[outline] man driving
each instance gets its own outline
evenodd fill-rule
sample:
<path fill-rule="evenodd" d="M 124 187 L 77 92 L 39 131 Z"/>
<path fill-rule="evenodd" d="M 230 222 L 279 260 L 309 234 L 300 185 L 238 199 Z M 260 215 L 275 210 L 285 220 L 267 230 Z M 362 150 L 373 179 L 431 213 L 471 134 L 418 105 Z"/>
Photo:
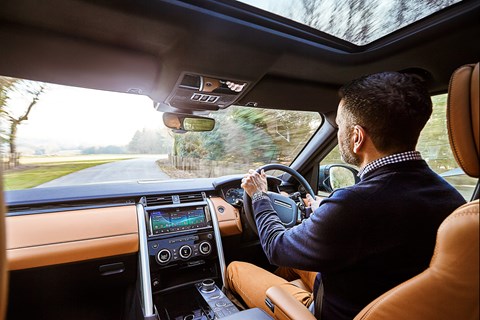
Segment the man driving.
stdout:
<path fill-rule="evenodd" d="M 281 286 L 302 303 L 314 311 L 315 316 L 323 320 L 338 319 L 352 319 L 370 302 L 383 293 L 427 268 L 433 253 L 437 229 L 443 220 L 465 201 L 457 191 L 429 168 L 415 148 L 420 134 L 432 112 L 432 102 L 424 82 L 417 76 L 394 72 L 383 72 L 355 79 L 339 90 L 340 100 L 336 120 L 338 131 L 337 135 L 340 152 L 344 161 L 360 168 L 360 182 L 353 186 L 336 190 L 327 198 L 321 201 L 306 195 L 314 213 L 300 224 L 288 229 L 283 226 L 265 193 L 267 189 L 266 174 L 250 170 L 242 181 L 242 187 L 252 199 L 253 212 L 262 247 L 271 264 L 280 266 L 274 274 L 246 262 L 232 262 L 227 269 L 227 281 L 231 290 L 242 298 L 248 307 L 259 307 L 272 314 L 265 304 L 266 290 L 273 286 Z M 288 282 L 300 278 L 305 287 Z"/>

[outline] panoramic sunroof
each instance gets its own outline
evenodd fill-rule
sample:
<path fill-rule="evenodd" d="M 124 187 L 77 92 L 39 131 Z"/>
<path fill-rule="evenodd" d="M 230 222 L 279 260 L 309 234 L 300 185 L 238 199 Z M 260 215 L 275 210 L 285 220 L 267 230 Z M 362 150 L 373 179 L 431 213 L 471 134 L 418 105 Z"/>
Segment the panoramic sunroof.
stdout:
<path fill-rule="evenodd" d="M 406 0 L 281 0 L 236 0 L 238 1 L 301 23 L 357 45 L 366 45 L 395 31 L 461 1 L 462 0 L 422 0 L 418 1 Z"/>

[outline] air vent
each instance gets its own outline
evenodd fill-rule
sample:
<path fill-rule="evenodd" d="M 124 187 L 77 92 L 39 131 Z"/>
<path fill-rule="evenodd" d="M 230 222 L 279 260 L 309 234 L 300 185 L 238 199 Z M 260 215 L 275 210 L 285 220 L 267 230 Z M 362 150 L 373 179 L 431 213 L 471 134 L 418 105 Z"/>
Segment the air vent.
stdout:
<path fill-rule="evenodd" d="M 198 193 L 194 194 L 189 194 L 179 195 L 180 202 L 183 203 L 196 202 L 200 202 L 204 200 L 202 195 L 201 193 Z"/>
<path fill-rule="evenodd" d="M 192 194 L 169 195 L 147 196 L 146 199 L 146 206 L 156 206 L 176 204 L 185 203 L 200 202 L 204 200 L 201 193 L 190 193 Z"/>
<path fill-rule="evenodd" d="M 173 203 L 171 194 L 170 196 L 147 196 L 146 198 L 146 202 L 147 206 L 167 205 Z"/>

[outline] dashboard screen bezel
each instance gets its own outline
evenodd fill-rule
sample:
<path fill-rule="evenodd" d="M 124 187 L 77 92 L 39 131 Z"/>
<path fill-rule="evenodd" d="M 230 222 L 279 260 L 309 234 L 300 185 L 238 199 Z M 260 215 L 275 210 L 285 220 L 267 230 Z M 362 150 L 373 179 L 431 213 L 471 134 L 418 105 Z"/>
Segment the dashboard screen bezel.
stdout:
<path fill-rule="evenodd" d="M 149 237 L 153 237 L 176 233 L 183 232 L 188 232 L 194 230 L 200 230 L 212 227 L 211 219 L 209 214 L 208 209 L 204 204 L 197 204 L 199 205 L 179 206 L 171 206 L 159 207 L 145 208 L 148 215 Z M 204 218 L 202 223 L 186 226 L 179 226 L 168 228 L 164 228 L 164 231 L 155 233 L 154 227 L 154 223 L 152 218 L 159 212 L 170 215 L 173 213 L 183 215 L 187 215 L 189 211 L 197 211 L 201 210 Z"/>

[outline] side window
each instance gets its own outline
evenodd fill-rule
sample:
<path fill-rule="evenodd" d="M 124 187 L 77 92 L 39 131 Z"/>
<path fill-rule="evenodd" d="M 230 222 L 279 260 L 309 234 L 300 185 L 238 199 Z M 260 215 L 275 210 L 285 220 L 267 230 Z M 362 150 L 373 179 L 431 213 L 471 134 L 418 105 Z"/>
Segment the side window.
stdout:
<path fill-rule="evenodd" d="M 433 170 L 441 176 L 457 189 L 467 201 L 470 200 L 476 186 L 477 180 L 466 175 L 456 162 L 451 149 L 447 132 L 446 115 L 446 110 L 447 94 L 432 96 L 433 108 L 432 115 L 421 133 L 417 146 L 417 150 L 421 152 L 422 156 Z"/>
<path fill-rule="evenodd" d="M 461 193 L 464 198 L 469 202 L 476 186 L 477 180 L 466 175 L 456 162 L 451 149 L 447 132 L 446 115 L 446 110 L 447 94 L 432 96 L 433 108 L 432 115 L 421 133 L 417 146 L 417 150 L 421 152 L 422 156 L 433 170 L 447 181 Z M 340 155 L 338 145 L 320 162 L 320 171 L 327 166 L 333 164 L 343 164 Z M 321 191 L 323 181 L 319 181 Z"/>

